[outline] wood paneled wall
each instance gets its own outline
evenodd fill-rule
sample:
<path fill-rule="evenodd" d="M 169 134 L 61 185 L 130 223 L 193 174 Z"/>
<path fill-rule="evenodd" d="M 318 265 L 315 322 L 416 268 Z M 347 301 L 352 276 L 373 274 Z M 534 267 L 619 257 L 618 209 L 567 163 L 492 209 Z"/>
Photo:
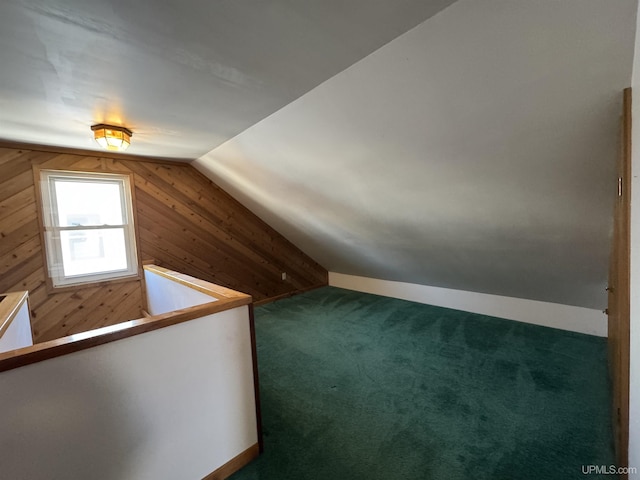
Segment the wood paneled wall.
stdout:
<path fill-rule="evenodd" d="M 29 290 L 35 340 L 40 342 L 140 317 L 143 306 L 143 286 L 139 280 L 117 283 L 95 288 L 80 288 L 62 292 L 48 292 L 45 282 L 46 269 L 42 249 L 32 166 L 37 164 L 40 168 L 127 172 L 133 174 L 136 219 L 139 238 L 139 253 L 142 260 L 152 259 L 156 264 L 216 283 L 252 295 L 255 301 L 266 301 L 327 284 L 327 271 L 187 163 L 162 162 L 119 155 L 108 157 L 85 152 L 60 152 L 38 147 L 21 148 L 10 144 L 0 144 L 0 292 Z M 281 279 L 282 271 L 287 273 L 287 281 Z"/>

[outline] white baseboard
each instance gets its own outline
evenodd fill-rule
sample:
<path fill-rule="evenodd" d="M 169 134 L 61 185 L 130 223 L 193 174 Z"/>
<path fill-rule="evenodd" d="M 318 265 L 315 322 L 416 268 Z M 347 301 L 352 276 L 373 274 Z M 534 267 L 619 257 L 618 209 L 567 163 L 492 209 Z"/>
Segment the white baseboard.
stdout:
<path fill-rule="evenodd" d="M 356 276 L 329 272 L 329 285 L 347 289 L 417 302 L 528 323 L 543 326 L 603 337 L 607 337 L 607 316 L 598 310 L 538 301 L 436 287 Z"/>

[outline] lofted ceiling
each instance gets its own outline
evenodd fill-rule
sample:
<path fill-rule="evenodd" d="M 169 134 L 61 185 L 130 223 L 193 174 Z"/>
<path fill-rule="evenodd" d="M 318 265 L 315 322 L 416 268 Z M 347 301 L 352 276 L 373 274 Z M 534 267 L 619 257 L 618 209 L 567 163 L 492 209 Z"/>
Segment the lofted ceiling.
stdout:
<path fill-rule="evenodd" d="M 355 0 L 343 1 L 309 0 L 301 1 L 283 0 L 135 0 L 1 0 L 0 5 L 0 139 L 98 150 L 91 137 L 90 125 L 103 122 L 128 126 L 135 134 L 129 153 L 185 159 L 199 157 L 287 104 L 453 2 L 449 0 Z"/>
<path fill-rule="evenodd" d="M 129 154 L 195 160 L 193 164 L 330 271 L 594 308 L 604 308 L 622 89 L 630 85 L 637 0 L 352 0 L 348 1 L 234 0 L 219 1 L 3 0 L 0 4 L 0 139 L 98 150 L 89 128 L 94 123 L 121 123 L 135 131 Z"/>
<path fill-rule="evenodd" d="M 330 271 L 600 309 L 605 308 L 608 258 L 614 199 L 622 90 L 630 85 L 637 2 L 633 0 L 606 2 L 599 0 L 460 0 L 199 159 L 194 164 Z"/>

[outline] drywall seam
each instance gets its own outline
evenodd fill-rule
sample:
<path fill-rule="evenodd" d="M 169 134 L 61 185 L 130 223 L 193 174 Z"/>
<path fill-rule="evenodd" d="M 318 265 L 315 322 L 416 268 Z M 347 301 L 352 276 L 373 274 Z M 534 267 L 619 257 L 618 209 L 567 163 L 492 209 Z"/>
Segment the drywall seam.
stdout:
<path fill-rule="evenodd" d="M 488 294 L 465 291 L 393 281 L 329 272 L 329 285 L 342 288 L 391 297 L 437 306 L 455 309 L 538 325 L 603 337 L 607 337 L 607 319 L 603 312 L 594 309 Z"/>

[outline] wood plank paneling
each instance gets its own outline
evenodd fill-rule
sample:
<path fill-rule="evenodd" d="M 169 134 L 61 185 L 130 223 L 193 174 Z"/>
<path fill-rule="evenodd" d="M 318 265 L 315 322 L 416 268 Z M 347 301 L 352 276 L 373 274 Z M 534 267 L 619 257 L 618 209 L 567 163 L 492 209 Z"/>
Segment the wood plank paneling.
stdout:
<path fill-rule="evenodd" d="M 34 213 L 30 218 L 28 214 L 21 218 L 21 220 L 28 220 L 28 223 L 23 225 L 19 225 L 14 230 L 7 232 L 3 235 L 3 232 L 0 232 L 0 256 L 2 256 L 16 248 L 23 243 L 34 237 L 39 237 L 39 227 L 36 214 Z"/>
<path fill-rule="evenodd" d="M 85 288 L 56 292 L 47 290 L 45 283 L 46 268 L 44 264 L 36 205 L 36 195 L 32 167 L 94 171 L 114 171 L 133 174 L 134 188 L 134 209 L 136 213 L 140 258 L 153 259 L 156 264 L 252 295 L 254 300 L 263 302 L 327 284 L 327 271 L 187 163 L 166 162 L 117 155 L 107 157 L 66 149 L 14 146 L 4 143 L 0 149 L 0 291 L 29 290 L 35 341 L 41 342 L 143 316 L 143 286 L 139 280 L 108 285 L 101 288 Z M 287 281 L 281 280 L 282 271 L 287 273 Z"/>
<path fill-rule="evenodd" d="M 15 174 L 14 172 L 8 172 L 9 177 L 4 177 L 0 176 L 0 201 L 3 201 L 28 187 L 33 187 L 33 175 L 30 169 L 19 174 Z M 20 159 L 15 160 L 20 162 Z M 0 155 L 2 154 L 0 148 Z"/>

